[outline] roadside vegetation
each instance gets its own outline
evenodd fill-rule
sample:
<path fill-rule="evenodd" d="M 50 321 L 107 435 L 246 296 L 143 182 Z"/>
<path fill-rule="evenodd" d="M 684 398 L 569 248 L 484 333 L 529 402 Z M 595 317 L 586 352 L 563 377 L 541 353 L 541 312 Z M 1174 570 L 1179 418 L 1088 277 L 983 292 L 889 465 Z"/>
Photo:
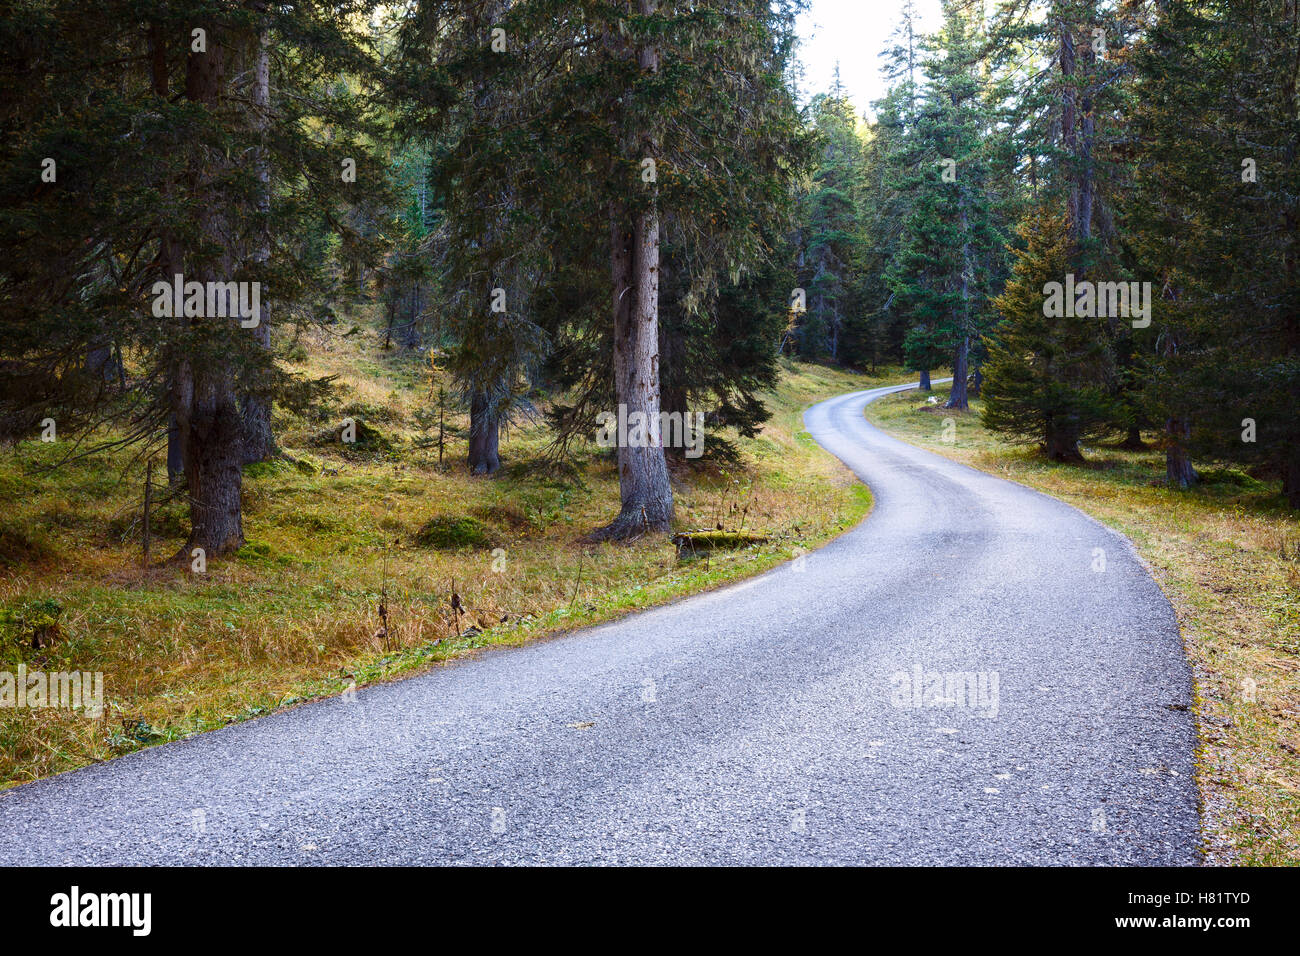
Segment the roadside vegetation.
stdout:
<path fill-rule="evenodd" d="M 414 672 L 486 646 L 516 644 L 563 629 L 586 625 L 757 573 L 856 524 L 871 506 L 866 489 L 802 430 L 802 409 L 825 397 L 889 380 L 784 360 L 778 389 L 764 397 L 774 415 L 755 439 L 732 439 L 739 459 L 730 464 L 707 455 L 699 462 L 674 465 L 679 531 L 721 529 L 767 540 L 681 559 L 668 534 L 654 533 L 626 545 L 583 543 L 620 497 L 611 454 L 593 445 L 577 451 L 572 472 L 549 467 L 543 455 L 551 437 L 539 419 L 519 419 L 502 443 L 503 469 L 493 478 L 472 477 L 465 463 L 467 423 L 461 411 L 445 410 L 442 467 L 429 414 L 438 388 L 423 361 L 326 338 L 302 356 L 313 374 L 338 374 L 338 397 L 317 419 L 288 422 L 282 434 L 286 458 L 249 465 L 244 479 L 247 542 L 233 558 L 210 564 L 204 574 L 168 560 L 186 541 L 182 501 L 155 505 L 151 562 L 142 560 L 143 463 L 127 452 L 97 454 L 51 472 L 43 469 L 68 451 L 66 443 L 24 442 L 0 461 L 0 496 L 9 504 L 0 518 L 0 669 L 104 672 L 106 712 L 98 721 L 57 709 L 0 710 L 0 787 L 9 786 L 357 686 Z M 352 447 L 333 441 L 331 426 L 347 415 L 359 421 L 358 440 Z"/>
<path fill-rule="evenodd" d="M 1196 679 L 1196 708 L 1202 744 L 1198 764 L 1210 863 L 1278 865 L 1300 863 L 1300 520 L 1287 506 L 1278 481 L 1260 481 L 1235 466 L 1201 467 L 1199 482 L 1188 491 L 1167 484 L 1165 452 L 1158 450 L 1126 450 L 1111 443 L 1085 446 L 1083 464 L 1054 465 L 1036 449 L 1007 444 L 982 427 L 982 402 L 973 399 L 969 413 L 956 413 L 911 392 L 873 402 L 866 410 L 867 419 L 910 443 L 1057 497 L 1125 534 L 1133 542 L 1176 609 Z"/>

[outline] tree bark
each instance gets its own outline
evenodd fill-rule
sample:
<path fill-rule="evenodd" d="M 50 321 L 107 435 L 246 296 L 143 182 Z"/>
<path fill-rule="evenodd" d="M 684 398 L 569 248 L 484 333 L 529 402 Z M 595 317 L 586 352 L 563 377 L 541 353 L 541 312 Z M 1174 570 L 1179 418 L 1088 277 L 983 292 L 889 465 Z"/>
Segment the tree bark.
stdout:
<path fill-rule="evenodd" d="M 208 558 L 233 551 L 244 544 L 241 514 L 243 426 L 236 395 L 235 372 L 226 364 L 201 353 L 183 356 L 177 364 L 173 387 L 174 410 L 180 435 L 191 517 L 191 534 L 178 559 L 187 559 L 192 548 L 203 548 Z M 234 271 L 220 196 L 213 195 L 201 160 L 197 157 L 191 162 L 191 194 L 204 197 L 198 224 L 200 231 L 225 250 L 217 267 L 207 262 L 190 262 L 187 277 L 201 282 L 228 281 Z M 224 50 L 216 26 L 208 23 L 206 53 L 189 52 L 187 60 L 186 95 L 189 100 L 216 111 L 224 88 Z M 239 319 L 198 319 L 191 322 L 235 321 Z"/>
<path fill-rule="evenodd" d="M 1186 489 L 1197 482 L 1198 477 L 1186 449 L 1186 443 L 1190 435 L 1190 422 L 1186 419 L 1170 418 L 1166 424 L 1166 432 L 1168 439 L 1166 455 L 1167 484 L 1172 488 Z"/>
<path fill-rule="evenodd" d="M 1045 442 L 1045 453 L 1050 460 L 1067 463 L 1078 463 L 1084 460 L 1078 445 L 1079 438 L 1077 426 L 1072 422 L 1049 417 L 1046 425 Z"/>
<path fill-rule="evenodd" d="M 967 411 L 969 407 L 967 391 L 969 344 L 969 336 L 963 336 L 959 341 L 954 358 L 953 379 L 948 400 L 945 405 L 946 408 L 961 411 Z"/>
<path fill-rule="evenodd" d="M 191 375 L 188 391 L 191 400 L 187 417 L 181 420 L 182 427 L 188 427 L 184 466 L 191 510 L 191 533 L 185 548 L 186 555 L 192 548 L 203 548 L 208 558 L 237 550 L 244 543 L 241 506 L 242 480 L 242 424 L 236 400 L 233 377 L 227 370 L 205 370 Z"/>
<path fill-rule="evenodd" d="M 492 474 L 500 468 L 499 449 L 499 417 L 489 401 L 487 395 L 482 392 L 476 392 L 471 396 L 470 409 L 470 430 L 468 462 L 473 475 Z"/>
<path fill-rule="evenodd" d="M 660 430 L 659 332 L 658 319 L 660 224 L 654 193 L 637 208 L 616 201 L 611 207 L 611 271 L 614 299 L 614 340 L 613 347 L 615 395 L 631 423 L 638 412 L 644 419 L 648 442 L 620 442 L 617 455 L 621 504 L 619 516 L 608 526 L 592 534 L 597 539 L 625 540 L 649 531 L 668 531 L 673 517 L 673 497 Z M 656 156 L 657 146 L 653 133 L 644 129 L 638 139 L 627 144 L 628 157 L 639 165 L 640 158 Z M 659 50 L 652 44 L 643 44 L 635 50 L 638 64 L 643 73 L 659 71 Z M 636 9 L 643 17 L 655 14 L 658 0 L 636 0 Z"/>
<path fill-rule="evenodd" d="M 1144 450 L 1148 447 L 1142 439 L 1140 426 L 1136 425 L 1132 425 L 1127 428 L 1125 440 L 1119 445 L 1124 450 L 1139 451 Z"/>
<path fill-rule="evenodd" d="M 965 238 L 962 247 L 962 270 L 960 280 L 961 307 L 959 339 L 954 358 L 953 379 L 946 408 L 963 412 L 969 409 L 967 393 L 969 354 L 971 331 L 970 302 L 971 252 L 969 239 Z M 969 224 L 964 187 L 959 186 L 960 225 L 963 237 L 969 237 Z M 956 98 L 954 94 L 954 107 Z"/>
<path fill-rule="evenodd" d="M 919 386 L 920 390 L 931 393 L 932 389 L 930 371 L 927 369 L 919 371 L 920 377 Z"/>
<path fill-rule="evenodd" d="M 169 420 L 167 432 L 167 471 L 169 483 L 174 484 L 181 480 L 184 474 L 184 459 L 180 431 L 175 413 L 169 414 Z"/>
<path fill-rule="evenodd" d="M 266 394 L 264 376 L 253 372 L 244 391 L 242 406 L 243 460 L 244 464 L 267 460 L 276 452 L 272 420 L 271 397 Z M 255 35 L 253 96 L 254 124 L 264 138 L 267 132 L 270 105 L 269 84 L 270 59 L 268 27 L 263 23 Z M 270 176 L 268 152 L 264 142 L 256 151 L 255 166 L 259 183 L 257 245 L 251 260 L 255 267 L 263 266 L 270 260 L 270 239 L 267 219 L 270 209 Z M 270 350 L 271 338 L 268 307 L 264 299 L 260 303 L 259 322 L 250 332 L 263 350 Z"/>

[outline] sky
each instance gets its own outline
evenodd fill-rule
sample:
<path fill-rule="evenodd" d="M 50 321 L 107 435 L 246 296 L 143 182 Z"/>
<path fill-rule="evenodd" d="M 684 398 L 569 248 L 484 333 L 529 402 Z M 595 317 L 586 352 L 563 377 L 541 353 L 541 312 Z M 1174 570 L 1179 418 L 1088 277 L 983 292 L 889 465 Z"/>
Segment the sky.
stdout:
<path fill-rule="evenodd" d="M 798 31 L 801 41 L 799 56 L 804 66 L 804 76 L 801 86 L 801 101 L 806 102 L 812 95 L 830 89 L 837 61 L 842 82 L 860 114 L 870 111 L 870 103 L 885 94 L 885 81 L 880 72 L 880 55 L 899 20 L 904 0 L 810 0 L 809 8 L 799 20 Z M 937 29 L 941 21 L 939 0 L 915 0 L 921 31 Z"/>

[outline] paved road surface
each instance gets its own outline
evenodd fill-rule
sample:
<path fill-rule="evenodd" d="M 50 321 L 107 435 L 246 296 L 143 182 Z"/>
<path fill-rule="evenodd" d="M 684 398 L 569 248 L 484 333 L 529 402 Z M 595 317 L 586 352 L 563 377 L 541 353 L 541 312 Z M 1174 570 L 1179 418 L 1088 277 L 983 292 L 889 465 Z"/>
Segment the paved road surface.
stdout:
<path fill-rule="evenodd" d="M 299 864 L 303 863 L 1186 864 L 1197 862 L 1197 814 L 1188 672 L 1172 610 L 1124 539 L 1060 502 L 895 441 L 864 421 L 863 405 L 892 389 L 876 389 L 821 402 L 804 416 L 809 432 L 871 485 L 877 502 L 869 520 L 821 550 L 745 583 L 551 641 L 495 652 L 413 678 L 241 724 L 0 794 L 0 865 L 48 863 Z"/>

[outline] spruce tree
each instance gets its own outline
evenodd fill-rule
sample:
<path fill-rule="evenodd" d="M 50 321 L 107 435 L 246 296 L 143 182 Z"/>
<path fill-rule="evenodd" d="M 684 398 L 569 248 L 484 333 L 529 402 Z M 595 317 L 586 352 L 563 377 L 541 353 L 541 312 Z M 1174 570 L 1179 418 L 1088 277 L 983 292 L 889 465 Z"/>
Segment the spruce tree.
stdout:
<path fill-rule="evenodd" d="M 927 46 L 923 66 L 925 80 L 911 141 L 923 159 L 917 174 L 908 183 L 912 198 L 898 249 L 887 272 L 896 308 L 908 315 L 914 327 L 904 345 L 909 367 L 926 374 L 939 361 L 936 352 L 946 352 L 953 367 L 953 382 L 946 408 L 966 410 L 970 350 L 990 321 L 988 301 L 993 274 L 989 266 L 1002 242 L 995 227 L 987 190 L 987 161 L 982 151 L 989 124 L 981 105 L 977 44 L 979 23 L 969 4 L 945 0 L 943 29 Z"/>
<path fill-rule="evenodd" d="M 1169 0 L 1157 4 L 1155 19 L 1137 54 L 1139 104 L 1135 127 L 1143 147 L 1138 158 L 1134 243 L 1141 261 L 1155 279 L 1159 297 L 1151 331 L 1159 340 L 1146 398 L 1153 415 L 1164 423 L 1169 481 L 1178 487 L 1191 478 L 1190 455 L 1225 459 L 1259 468 L 1262 474 L 1281 478 L 1283 492 L 1292 507 L 1300 508 L 1300 421 L 1295 414 L 1300 387 L 1300 104 L 1294 67 L 1300 56 L 1295 4 L 1282 0 L 1194 3 Z"/>
<path fill-rule="evenodd" d="M 1077 246 L 1066 216 L 1043 210 L 1027 217 L 1020 229 L 1025 248 L 1017 254 L 1010 280 L 994 304 L 1004 319 L 984 366 L 983 425 L 1016 443 L 1037 443 L 1051 460 L 1065 462 L 1082 461 L 1078 443 L 1107 433 L 1115 402 L 1103 384 L 1109 372 L 1110 358 L 1098 319 L 1051 315 L 1045 305 L 1047 283 L 1060 281 Z"/>
<path fill-rule="evenodd" d="M 250 434 L 266 439 L 269 403 L 278 399 L 303 408 L 321 389 L 286 372 L 258 328 L 293 317 L 306 322 L 320 315 L 321 289 L 304 266 L 299 238 L 304 222 L 335 215 L 350 196 L 339 169 L 345 157 L 367 172 L 364 114 L 341 77 L 372 84 L 374 67 L 356 19 L 372 6 L 362 2 L 324 7 L 109 1 L 91 11 L 79 3 L 35 2 L 0 19 L 0 32 L 27 35 L 3 96 L 9 135 L 0 149 L 0 244 L 7 254 L 0 268 L 0 328 L 20 334 L 4 337 L 4 360 L 41 381 L 41 388 L 0 398 L 0 418 L 21 423 L 48 402 L 82 424 L 115 423 L 114 441 L 151 443 L 170 434 L 169 470 L 183 470 L 191 514 L 191 537 L 180 557 L 197 547 L 214 557 L 242 544 L 241 471 Z M 214 288 L 177 315 L 159 289 L 179 276 Z M 116 390 L 84 387 L 104 376 L 94 368 L 106 342 L 127 359 Z M 236 317 L 231 283 L 244 284 L 242 302 L 251 308 L 254 282 L 267 311 Z M 50 160 L 51 178 L 40 180 L 42 160 Z"/>

